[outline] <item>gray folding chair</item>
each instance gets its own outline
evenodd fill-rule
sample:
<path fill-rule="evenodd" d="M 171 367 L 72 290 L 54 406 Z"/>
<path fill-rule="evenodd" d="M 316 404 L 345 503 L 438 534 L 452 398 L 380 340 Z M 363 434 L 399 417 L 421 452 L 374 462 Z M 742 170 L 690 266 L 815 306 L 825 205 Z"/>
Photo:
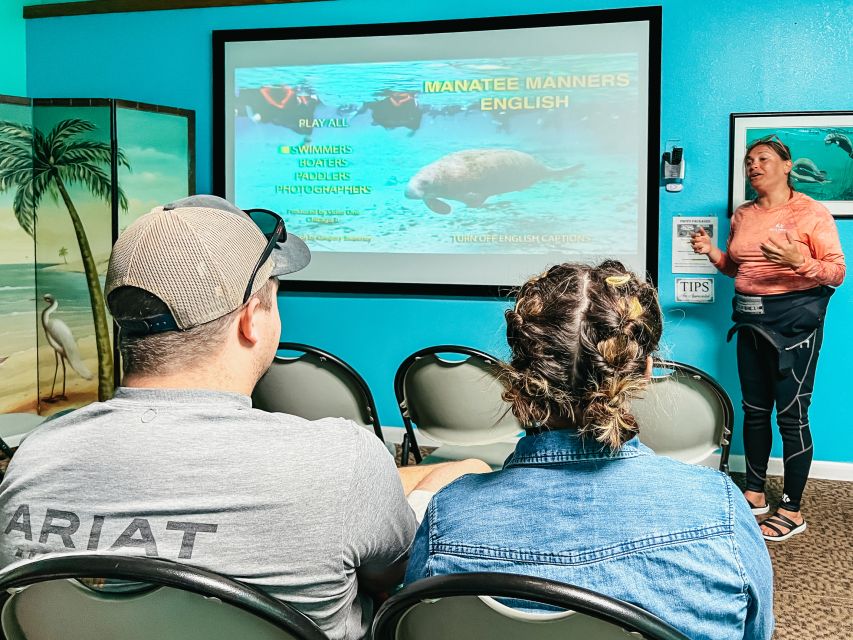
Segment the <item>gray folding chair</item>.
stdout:
<path fill-rule="evenodd" d="M 706 373 L 689 365 L 672 361 L 654 361 L 654 374 L 644 394 L 633 401 L 631 409 L 638 422 L 640 430 L 640 440 L 658 454 L 671 457 L 692 464 L 702 463 L 720 448 L 721 452 L 719 469 L 727 473 L 734 414 L 731 400 L 721 385 Z"/>
<path fill-rule="evenodd" d="M 378 611 L 373 626 L 373 640 L 420 640 L 478 638 L 493 640 L 635 640 L 639 637 L 651 640 L 689 640 L 686 636 L 655 616 L 636 606 L 589 590 L 553 581 L 528 576 L 496 573 L 472 573 L 431 577 L 413 583 L 389 599 Z M 523 606 L 523 601 L 549 605 L 560 610 L 530 612 L 511 607 L 495 598 L 511 599 L 512 606 Z"/>
<path fill-rule="evenodd" d="M 9 414 L 0 414 L 0 451 L 7 459 L 11 460 L 14 450 L 27 435 L 44 421 L 45 417 L 36 414 L 28 413 L 11 413 Z M 4 472 L 0 470 L 0 481 L 4 476 Z"/>
<path fill-rule="evenodd" d="M 170 561 L 154 558 L 74 553 L 50 555 L 9 566 L 0 573 L 0 592 L 13 589 L 0 614 L 3 631 L 7 640 L 151 640 L 232 640 L 236 638 L 256 640 L 328 640 L 327 636 L 304 614 L 256 589 L 212 572 Z M 90 589 L 76 579 L 101 578 L 112 580 L 128 580 L 145 583 L 145 589 L 120 593 Z"/>
<path fill-rule="evenodd" d="M 0 414 L 0 437 L 7 446 L 11 448 L 16 448 L 24 438 L 33 430 L 45 421 L 46 417 L 31 413 L 10 413 L 8 414 Z"/>
<path fill-rule="evenodd" d="M 350 419 L 360 425 L 373 431 L 380 440 L 384 440 L 374 398 L 365 380 L 348 364 L 339 358 L 321 349 L 300 343 L 281 342 L 277 350 L 301 352 L 299 356 L 276 356 L 269 369 L 256 385 L 252 395 L 254 406 L 265 411 L 286 413 L 312 420 L 328 417 L 341 417 Z"/>
<path fill-rule="evenodd" d="M 413 424 L 417 426 L 418 431 L 441 444 L 426 461 L 452 460 L 473 457 L 480 458 L 494 467 L 500 467 L 514 448 L 519 435 L 524 429 L 511 412 L 509 404 L 501 399 L 502 387 L 498 377 L 497 358 L 472 348 L 455 345 L 439 345 L 420 350 L 407 357 L 398 368 L 395 378 L 395 393 L 406 430 L 402 462 L 406 465 L 409 446 L 417 462 L 421 461 Z"/>

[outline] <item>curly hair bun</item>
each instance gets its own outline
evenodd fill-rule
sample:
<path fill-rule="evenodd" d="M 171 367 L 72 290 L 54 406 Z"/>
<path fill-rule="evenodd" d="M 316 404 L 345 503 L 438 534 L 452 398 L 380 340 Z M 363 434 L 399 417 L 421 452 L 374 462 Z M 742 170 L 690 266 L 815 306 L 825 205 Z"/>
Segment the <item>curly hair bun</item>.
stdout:
<path fill-rule="evenodd" d="M 629 272 L 619 261 L 609 260 L 595 267 L 574 263 L 556 265 L 525 283 L 519 290 L 515 307 L 505 312 L 511 360 L 503 366 L 504 397 L 521 423 L 548 427 L 573 425 L 579 432 L 615 449 L 637 434 L 637 424 L 630 412 L 630 402 L 645 386 L 646 359 L 655 351 L 662 332 L 662 316 L 654 287 Z"/>
<path fill-rule="evenodd" d="M 589 393 L 586 398 L 586 406 L 583 423 L 578 430 L 581 434 L 590 436 L 604 445 L 617 449 L 637 434 L 639 430 L 636 420 L 629 410 L 630 400 L 638 395 L 645 387 L 643 379 L 625 377 L 623 378 L 611 378 L 606 385 Z"/>

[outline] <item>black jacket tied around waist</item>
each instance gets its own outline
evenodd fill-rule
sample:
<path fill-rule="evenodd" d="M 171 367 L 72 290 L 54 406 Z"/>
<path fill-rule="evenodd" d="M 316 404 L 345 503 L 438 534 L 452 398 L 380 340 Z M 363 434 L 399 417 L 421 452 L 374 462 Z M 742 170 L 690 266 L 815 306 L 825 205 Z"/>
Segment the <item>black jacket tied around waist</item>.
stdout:
<path fill-rule="evenodd" d="M 811 339 L 818 328 L 822 326 L 830 298 L 835 290 L 828 286 L 820 286 L 812 289 L 774 295 L 757 296 L 736 293 L 733 299 L 733 310 L 732 319 L 735 323 L 726 336 L 728 342 L 736 332 L 746 328 L 753 330 L 769 341 L 779 352 L 779 372 L 792 368 L 793 360 L 792 350 Z"/>

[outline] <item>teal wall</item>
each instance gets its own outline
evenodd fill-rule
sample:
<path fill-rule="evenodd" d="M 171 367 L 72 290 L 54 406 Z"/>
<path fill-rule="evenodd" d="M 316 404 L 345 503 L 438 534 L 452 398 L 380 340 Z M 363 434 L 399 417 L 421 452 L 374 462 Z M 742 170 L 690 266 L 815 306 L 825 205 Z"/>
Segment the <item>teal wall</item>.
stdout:
<path fill-rule="evenodd" d="M 659 287 L 666 318 L 665 355 L 703 368 L 723 382 L 738 406 L 740 402 L 733 345 L 724 344 L 733 287 L 729 279 L 717 275 L 717 301 L 711 305 L 684 306 L 674 303 L 674 278 L 670 272 L 671 218 L 676 215 L 716 215 L 726 220 L 728 165 L 728 113 L 852 109 L 850 35 L 853 31 L 853 7 L 848 0 L 814 0 L 753 4 L 732 0 L 702 3 L 689 0 L 663 0 L 661 148 L 667 139 L 678 137 L 685 148 L 687 174 L 683 193 L 661 193 Z M 199 191 L 209 190 L 211 182 L 211 29 L 225 29 L 428 20 L 624 7 L 648 3 L 611 0 L 540 0 L 532 12 L 529 0 L 435 0 L 426 4 L 385 0 L 338 0 L 330 2 L 72 17 L 29 21 L 27 27 L 28 82 L 32 96 L 107 96 L 186 107 L 197 110 Z M 464 344 L 504 354 L 502 315 L 506 302 L 483 299 L 454 299 L 390 296 L 289 294 L 281 299 L 285 338 L 323 346 L 351 362 L 366 377 L 378 399 L 384 424 L 401 424 L 392 393 L 393 374 L 399 361 L 419 347 L 445 342 Z M 853 462 L 853 431 L 837 409 L 837 399 L 848 394 L 851 351 L 844 326 L 853 304 L 848 284 L 833 298 L 811 416 L 817 460 Z M 853 221 L 838 222 L 843 245 L 853 248 Z M 743 450 L 736 437 L 735 453 Z"/>
<path fill-rule="evenodd" d="M 0 62 L 0 94 L 26 96 L 26 69 L 25 22 L 22 16 L 23 7 L 26 3 L 21 0 L 3 0 L 0 4 Z"/>

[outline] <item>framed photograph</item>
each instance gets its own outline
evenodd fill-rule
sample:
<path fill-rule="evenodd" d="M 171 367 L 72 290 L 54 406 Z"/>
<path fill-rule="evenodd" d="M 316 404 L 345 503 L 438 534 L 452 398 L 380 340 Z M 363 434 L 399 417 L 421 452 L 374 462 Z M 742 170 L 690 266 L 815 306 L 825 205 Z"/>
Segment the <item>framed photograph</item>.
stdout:
<path fill-rule="evenodd" d="M 765 136 L 775 135 L 790 148 L 793 162 L 792 175 L 795 189 L 821 202 L 836 217 L 853 217 L 853 110 L 825 112 L 754 113 L 733 113 L 730 117 L 730 215 L 743 203 L 754 198 L 755 194 L 745 177 L 744 164 L 745 150 L 750 143 Z"/>

